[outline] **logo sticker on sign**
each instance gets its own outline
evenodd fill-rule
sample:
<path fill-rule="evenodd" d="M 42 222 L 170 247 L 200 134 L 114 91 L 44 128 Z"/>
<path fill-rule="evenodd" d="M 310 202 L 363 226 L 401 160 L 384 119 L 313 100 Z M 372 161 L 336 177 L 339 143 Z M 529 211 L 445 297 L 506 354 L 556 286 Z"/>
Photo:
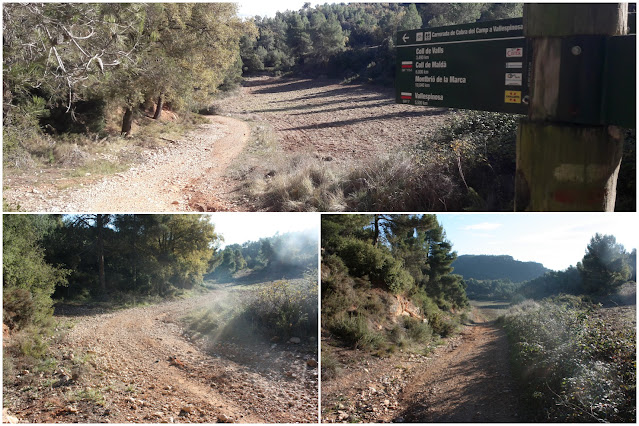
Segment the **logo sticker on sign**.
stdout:
<path fill-rule="evenodd" d="M 519 57 L 523 57 L 523 49 L 522 47 L 519 47 L 515 48 L 506 48 L 506 57 L 509 58 Z"/>
<path fill-rule="evenodd" d="M 521 103 L 521 91 L 512 91 L 509 90 L 505 91 L 505 103 L 514 103 L 518 104 Z"/>
<path fill-rule="evenodd" d="M 506 73 L 505 76 L 505 85 L 508 86 L 522 86 L 522 73 Z"/>

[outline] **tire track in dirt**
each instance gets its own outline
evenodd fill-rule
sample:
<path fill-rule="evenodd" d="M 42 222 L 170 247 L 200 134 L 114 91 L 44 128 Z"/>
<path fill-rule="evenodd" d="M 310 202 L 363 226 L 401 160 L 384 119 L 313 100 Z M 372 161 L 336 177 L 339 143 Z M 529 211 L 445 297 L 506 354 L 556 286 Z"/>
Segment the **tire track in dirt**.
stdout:
<path fill-rule="evenodd" d="M 401 396 L 400 403 L 405 407 L 400 416 L 409 422 L 431 423 L 446 422 L 464 423 L 473 422 L 517 422 L 517 400 L 514 393 L 514 385 L 510 376 L 507 344 L 504 331 L 491 323 L 482 322 L 468 325 L 461 334 L 461 341 L 453 345 L 451 350 L 443 353 L 413 377 Z"/>
<path fill-rule="evenodd" d="M 200 125 L 198 129 L 187 134 L 180 140 L 173 141 L 164 149 L 145 152 L 143 161 L 124 172 L 109 176 L 85 187 L 57 190 L 52 182 L 41 185 L 38 189 L 22 186 L 10 187 L 2 194 L 10 204 L 19 205 L 23 211 L 54 212 L 169 212 L 231 210 L 236 207 L 228 201 L 224 201 L 223 194 L 226 190 L 222 177 L 234 158 L 238 156 L 248 141 L 250 130 L 245 122 L 230 117 L 208 116 L 210 123 Z"/>
<path fill-rule="evenodd" d="M 96 373 L 80 375 L 79 380 L 87 386 L 104 394 L 105 402 L 102 407 L 77 407 L 64 414 L 72 417 L 51 417 L 51 410 L 41 406 L 42 402 L 15 413 L 22 419 L 28 411 L 30 423 L 52 421 L 77 422 L 79 416 L 92 422 L 107 421 L 112 423 L 137 422 L 151 423 L 166 422 L 188 422 L 211 423 L 229 420 L 240 423 L 303 422 L 317 421 L 317 381 L 297 348 L 256 342 L 250 346 L 219 342 L 205 351 L 197 343 L 186 336 L 178 323 L 179 319 L 198 309 L 233 300 L 233 296 L 225 290 L 215 290 L 203 296 L 146 307 L 139 307 L 111 313 L 72 318 L 76 323 L 65 339 L 65 345 L 80 357 L 90 353 Z M 287 369 L 297 371 L 292 380 L 287 374 Z M 259 359 L 259 363 L 245 362 L 249 359 Z"/>
<path fill-rule="evenodd" d="M 121 211 L 125 212 L 140 211 L 150 212 L 157 211 L 208 211 L 225 210 L 229 208 L 219 203 L 217 193 L 223 190 L 220 178 L 231 162 L 243 149 L 247 142 L 250 131 L 246 123 L 229 117 L 209 116 L 210 124 L 206 124 L 188 136 L 187 140 L 192 142 L 191 150 L 175 153 L 172 160 L 140 172 L 132 173 L 110 186 L 110 190 L 106 191 L 99 187 L 92 191 L 92 201 L 87 211 Z M 213 136 L 210 131 L 221 127 L 223 135 Z"/>
<path fill-rule="evenodd" d="M 465 326 L 459 335 L 446 339 L 446 343 L 426 356 L 407 354 L 396 354 L 387 359 L 364 357 L 356 351 L 338 351 L 341 361 L 345 363 L 344 372 L 336 378 L 322 383 L 322 422 L 403 422 L 432 423 L 453 422 L 457 423 L 478 422 L 520 422 L 516 388 L 510 373 L 507 342 L 504 331 L 492 322 L 486 322 L 476 313 L 477 321 Z"/>

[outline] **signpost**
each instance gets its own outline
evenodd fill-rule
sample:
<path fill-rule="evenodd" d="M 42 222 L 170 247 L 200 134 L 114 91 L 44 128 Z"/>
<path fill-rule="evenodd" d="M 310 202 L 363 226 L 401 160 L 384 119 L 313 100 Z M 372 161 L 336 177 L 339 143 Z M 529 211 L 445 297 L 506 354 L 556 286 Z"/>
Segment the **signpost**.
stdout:
<path fill-rule="evenodd" d="M 523 18 L 496 21 L 490 21 L 420 30 L 398 32 L 396 86 L 398 103 L 438 107 L 447 107 L 522 114 L 527 113 L 529 98 L 529 66 L 531 62 L 530 50 L 523 35 Z"/>
<path fill-rule="evenodd" d="M 526 4 L 523 18 L 397 32 L 396 103 L 488 111 L 528 115 L 528 119 L 519 121 L 515 210 L 612 210 L 614 206 L 616 177 L 621 156 L 621 131 L 612 125 L 630 128 L 636 127 L 636 36 L 625 35 L 626 19 L 634 30 L 634 13 L 628 17 L 627 5 L 618 4 Z"/>

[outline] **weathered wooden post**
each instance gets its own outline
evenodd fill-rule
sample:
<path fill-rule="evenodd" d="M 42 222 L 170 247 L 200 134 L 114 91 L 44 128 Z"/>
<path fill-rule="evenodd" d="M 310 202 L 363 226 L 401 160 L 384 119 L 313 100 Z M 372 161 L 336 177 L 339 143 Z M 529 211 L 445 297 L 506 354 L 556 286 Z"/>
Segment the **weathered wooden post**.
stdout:
<path fill-rule="evenodd" d="M 524 4 L 524 35 L 533 41 L 533 54 L 530 110 L 527 118 L 520 121 L 517 142 L 517 161 L 515 211 L 614 211 L 617 178 L 622 155 L 623 133 L 615 126 L 584 124 L 575 124 L 580 122 L 589 123 L 587 115 L 600 114 L 601 92 L 596 90 L 602 84 L 601 77 L 604 36 L 622 35 L 627 33 L 627 4 Z"/>

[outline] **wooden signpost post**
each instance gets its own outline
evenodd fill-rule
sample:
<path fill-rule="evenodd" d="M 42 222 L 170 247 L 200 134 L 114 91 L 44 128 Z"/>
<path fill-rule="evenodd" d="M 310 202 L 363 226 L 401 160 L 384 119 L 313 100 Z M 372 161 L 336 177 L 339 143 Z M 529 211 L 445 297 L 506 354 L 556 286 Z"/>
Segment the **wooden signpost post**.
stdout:
<path fill-rule="evenodd" d="M 623 132 L 618 126 L 634 128 L 636 112 L 636 36 L 626 36 L 628 19 L 627 4 L 524 4 L 524 18 L 398 32 L 397 37 L 396 102 L 401 103 L 524 114 L 518 129 L 515 211 L 613 211 L 617 177 L 622 154 Z"/>

